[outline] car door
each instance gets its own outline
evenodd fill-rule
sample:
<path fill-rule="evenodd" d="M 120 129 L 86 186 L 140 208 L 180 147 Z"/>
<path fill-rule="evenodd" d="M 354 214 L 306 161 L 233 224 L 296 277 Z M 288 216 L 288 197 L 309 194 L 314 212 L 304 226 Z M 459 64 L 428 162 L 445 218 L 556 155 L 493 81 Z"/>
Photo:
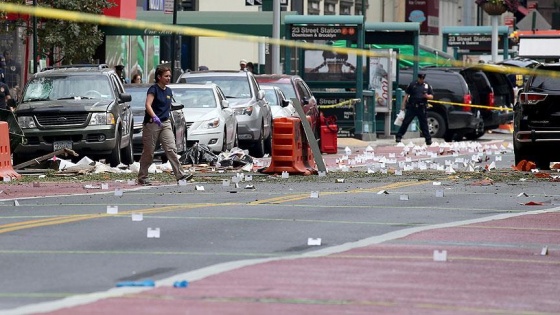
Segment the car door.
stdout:
<path fill-rule="evenodd" d="M 270 106 L 264 97 L 260 99 L 259 99 L 258 95 L 260 90 L 261 90 L 259 85 L 253 76 L 251 76 L 250 79 L 251 84 L 256 92 L 256 98 L 260 108 L 261 108 L 263 119 L 265 123 L 265 134 L 266 134 L 265 138 L 266 138 L 271 135 L 272 125 L 272 112 Z"/>
<path fill-rule="evenodd" d="M 117 99 L 115 106 L 118 106 L 118 116 L 117 120 L 120 118 L 122 122 L 121 127 L 121 134 L 124 140 L 125 138 L 126 140 L 132 130 L 132 112 L 131 107 L 129 102 L 124 102 L 120 101 L 120 94 L 125 93 L 124 88 L 121 82 L 116 75 L 112 74 L 110 76 L 111 84 L 113 87 L 115 95 Z"/>
<path fill-rule="evenodd" d="M 227 143 L 234 143 L 237 135 L 236 131 L 237 125 L 237 121 L 235 117 L 234 112 L 230 107 L 223 107 L 222 103 L 227 100 L 227 99 L 220 88 L 216 86 L 216 90 L 215 92 L 217 96 L 218 105 L 221 109 L 221 113 L 224 119 L 226 127 L 227 137 Z"/>

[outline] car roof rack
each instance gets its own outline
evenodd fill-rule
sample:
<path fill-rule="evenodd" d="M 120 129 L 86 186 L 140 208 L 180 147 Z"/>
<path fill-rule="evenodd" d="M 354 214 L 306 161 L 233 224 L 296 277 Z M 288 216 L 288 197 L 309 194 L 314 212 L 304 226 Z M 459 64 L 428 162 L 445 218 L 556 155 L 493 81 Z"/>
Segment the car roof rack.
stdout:
<path fill-rule="evenodd" d="M 61 69 L 80 68 L 105 69 L 110 67 L 106 64 L 72 64 L 68 65 L 52 66 L 44 68 L 42 71 L 51 70 Z"/>

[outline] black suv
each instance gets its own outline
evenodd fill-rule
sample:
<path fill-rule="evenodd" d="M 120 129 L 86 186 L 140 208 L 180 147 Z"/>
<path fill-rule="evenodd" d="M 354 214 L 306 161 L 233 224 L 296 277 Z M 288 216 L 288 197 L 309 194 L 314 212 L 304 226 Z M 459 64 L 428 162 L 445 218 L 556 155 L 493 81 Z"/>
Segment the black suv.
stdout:
<path fill-rule="evenodd" d="M 524 87 L 519 93 L 518 98 L 519 102 L 514 107 L 514 131 L 513 138 L 515 158 L 516 164 L 523 160 L 527 160 L 534 161 L 539 169 L 550 169 L 550 161 L 556 161 L 560 160 L 560 150 L 558 150 L 560 143 L 560 108 L 557 106 L 560 101 L 560 63 L 553 64 L 541 64 L 536 67 L 537 72 L 529 77 Z M 545 71 L 551 71 L 556 76 L 549 76 Z"/>
<path fill-rule="evenodd" d="M 502 124 L 509 122 L 513 119 L 513 115 L 511 111 L 514 101 L 514 89 L 505 72 L 505 67 L 501 66 L 484 64 L 463 68 L 431 68 L 435 70 L 454 71 L 460 73 L 464 78 L 468 86 L 472 97 L 471 104 L 489 107 L 494 107 L 497 109 L 482 108 L 472 107 L 472 111 L 483 119 L 483 126 L 479 127 L 475 132 L 465 134 L 466 138 L 470 140 L 476 139 L 482 136 L 486 130 L 496 129 Z M 510 111 L 498 109 L 507 107 Z"/>
<path fill-rule="evenodd" d="M 435 103 L 432 103 L 432 106 L 428 108 L 427 115 L 430 133 L 434 138 L 443 138 L 447 141 L 462 138 L 464 135 L 476 132 L 477 128 L 482 128 L 483 124 L 481 118 L 467 106 L 448 105 Z M 434 94 L 434 100 L 444 102 L 467 104 L 471 104 L 471 95 L 467 84 L 464 78 L 458 73 L 451 70 L 429 69 L 420 70 L 426 74 L 426 82 L 432 86 Z M 413 79 L 412 70 L 400 70 L 399 77 L 399 87 L 405 91 L 409 83 L 417 78 Z"/>
<path fill-rule="evenodd" d="M 126 164 L 133 164 L 133 117 L 130 107 L 131 95 L 125 93 L 121 80 L 113 70 L 104 65 L 69 65 L 45 70 L 34 75 L 26 85 L 20 102 L 15 113 L 26 138 L 14 151 L 13 156 L 14 164 L 18 164 L 45 154 L 65 148 L 72 149 L 80 155 L 90 155 L 107 159 L 111 166 L 117 166 L 121 161 Z"/>

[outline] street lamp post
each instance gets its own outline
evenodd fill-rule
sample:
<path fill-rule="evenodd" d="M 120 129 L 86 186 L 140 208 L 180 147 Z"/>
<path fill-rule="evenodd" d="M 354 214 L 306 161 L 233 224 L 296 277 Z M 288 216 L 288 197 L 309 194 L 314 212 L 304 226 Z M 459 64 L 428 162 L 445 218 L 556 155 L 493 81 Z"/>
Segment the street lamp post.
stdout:
<path fill-rule="evenodd" d="M 176 80 L 176 76 L 179 75 L 175 73 L 175 66 L 177 55 L 176 50 L 176 46 L 177 36 L 175 32 L 172 34 L 171 47 L 171 63 L 170 65 L 172 77 L 172 81 L 175 82 Z M 177 24 L 177 2 L 176 0 L 172 0 L 173 4 L 173 13 L 172 24 L 175 25 Z"/>

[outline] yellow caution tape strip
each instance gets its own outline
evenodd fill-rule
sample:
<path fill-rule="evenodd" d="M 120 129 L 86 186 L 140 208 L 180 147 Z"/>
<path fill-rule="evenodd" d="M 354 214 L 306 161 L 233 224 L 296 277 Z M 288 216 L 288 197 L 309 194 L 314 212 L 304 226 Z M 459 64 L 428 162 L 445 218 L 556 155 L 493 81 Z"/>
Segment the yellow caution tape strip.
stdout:
<path fill-rule="evenodd" d="M 342 107 L 349 105 L 353 106 L 356 102 L 357 103 L 362 101 L 359 99 L 351 99 L 349 100 L 330 105 L 319 105 L 318 108 L 323 109 L 333 108 Z"/>
<path fill-rule="evenodd" d="M 140 20 L 136 20 L 112 17 L 101 15 L 56 9 L 37 6 L 22 5 L 0 2 L 0 11 L 11 13 L 34 16 L 42 18 L 62 20 L 79 23 L 86 23 L 99 25 L 116 26 L 125 28 L 154 30 L 171 34 L 180 34 L 190 36 L 225 38 L 247 42 L 261 43 L 312 50 L 323 50 L 356 55 L 360 57 L 391 57 L 389 53 L 365 49 L 346 47 L 336 47 L 294 40 L 289 40 L 227 32 L 185 26 L 156 23 Z M 430 63 L 444 67 L 454 67 L 475 66 L 481 70 L 508 74 L 512 73 L 525 75 L 538 74 L 545 76 L 560 78 L 560 71 L 537 70 L 528 68 L 490 65 L 486 64 L 466 64 L 462 61 L 450 60 L 426 56 L 415 56 L 398 54 L 397 59 L 413 62 Z"/>
<path fill-rule="evenodd" d="M 427 102 L 429 103 L 440 104 L 444 105 L 457 106 L 486 109 L 492 110 L 507 111 L 513 111 L 513 109 L 512 108 L 504 107 L 500 107 L 481 105 L 468 104 L 462 103 L 458 103 L 446 101 L 439 101 L 431 100 Z"/>

